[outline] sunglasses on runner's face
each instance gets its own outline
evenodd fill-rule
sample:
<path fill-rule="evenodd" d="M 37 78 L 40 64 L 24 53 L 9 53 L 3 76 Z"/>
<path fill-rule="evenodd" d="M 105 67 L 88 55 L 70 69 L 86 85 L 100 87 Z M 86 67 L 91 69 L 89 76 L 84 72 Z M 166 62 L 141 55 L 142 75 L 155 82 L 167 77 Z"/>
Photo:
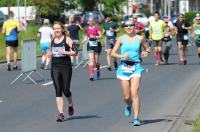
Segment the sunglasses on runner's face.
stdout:
<path fill-rule="evenodd" d="M 196 20 L 200 20 L 200 19 L 196 19 Z"/>
<path fill-rule="evenodd" d="M 129 27 L 134 28 L 134 24 L 125 24 L 124 26 L 125 28 Z"/>

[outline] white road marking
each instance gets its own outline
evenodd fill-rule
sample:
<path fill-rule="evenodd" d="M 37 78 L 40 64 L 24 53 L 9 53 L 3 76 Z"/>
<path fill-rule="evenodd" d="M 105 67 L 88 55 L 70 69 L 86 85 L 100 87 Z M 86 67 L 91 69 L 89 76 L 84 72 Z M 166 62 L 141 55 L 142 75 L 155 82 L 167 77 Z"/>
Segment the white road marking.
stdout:
<path fill-rule="evenodd" d="M 45 86 L 53 84 L 53 81 L 48 82 L 41 85 Z"/>
<path fill-rule="evenodd" d="M 0 100 L 0 103 L 4 102 L 2 101 L 4 100 Z"/>
<path fill-rule="evenodd" d="M 100 69 L 107 68 L 109 66 L 107 65 L 103 65 L 105 66 L 100 66 Z M 96 68 L 93 69 L 96 70 Z"/>

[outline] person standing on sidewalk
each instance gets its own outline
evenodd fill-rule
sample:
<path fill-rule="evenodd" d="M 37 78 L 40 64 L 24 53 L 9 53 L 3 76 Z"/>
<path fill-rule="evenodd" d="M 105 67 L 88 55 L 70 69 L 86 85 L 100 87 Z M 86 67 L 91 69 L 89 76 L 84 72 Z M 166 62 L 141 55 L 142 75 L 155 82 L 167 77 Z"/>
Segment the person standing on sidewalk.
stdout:
<path fill-rule="evenodd" d="M 159 12 L 155 12 L 154 15 L 154 19 L 155 17 L 154 22 L 153 20 L 150 24 L 150 33 L 149 31 L 150 35 L 149 38 L 151 39 L 152 43 L 152 44 L 154 47 L 154 54 L 155 66 L 157 66 L 160 64 L 158 63 L 163 63 L 162 45 L 162 40 L 164 36 L 164 29 L 165 25 L 166 25 L 164 21 L 159 19 L 160 15 Z"/>
<path fill-rule="evenodd" d="M 42 53 L 41 64 L 40 68 L 42 69 L 46 69 L 47 71 L 48 67 L 49 63 L 50 63 L 50 59 L 47 55 L 47 51 L 50 50 L 50 44 L 52 39 L 54 35 L 53 30 L 50 26 L 49 19 L 44 19 L 43 26 L 39 29 L 38 34 L 37 36 L 40 37 L 40 49 Z"/>
<path fill-rule="evenodd" d="M 90 24 L 86 27 L 85 31 L 88 39 L 87 48 L 89 59 L 89 69 L 90 81 L 94 81 L 94 63 L 96 66 L 97 71 L 96 75 L 96 78 L 99 79 L 100 79 L 100 67 L 99 58 L 101 51 L 101 44 L 99 39 L 101 38 L 101 32 L 99 27 L 95 25 L 93 17 L 90 17 L 88 20 L 88 24 Z"/>
<path fill-rule="evenodd" d="M 116 41 L 116 36 L 118 31 L 119 33 L 119 27 L 117 23 L 112 20 L 112 14 L 109 14 L 108 16 L 107 14 L 106 21 L 107 22 L 103 23 L 103 35 L 105 32 L 106 36 L 106 42 L 105 49 L 106 47 L 107 56 L 106 56 L 108 68 L 106 68 L 110 71 L 112 70 L 111 65 L 111 51 Z M 114 58 L 114 66 L 116 70 L 117 68 L 117 60 L 118 59 Z"/>
<path fill-rule="evenodd" d="M 71 21 L 69 26 L 68 27 L 69 35 L 71 39 L 72 39 L 74 44 L 75 44 L 77 48 L 80 48 L 80 43 L 79 34 L 78 34 L 81 29 L 82 31 L 82 28 L 78 22 L 77 23 L 74 17 L 72 17 L 70 21 Z M 75 58 L 75 62 L 77 63 L 74 63 L 74 58 L 72 55 L 71 58 L 73 65 L 78 65 L 79 61 L 78 63 L 79 59 L 79 53 Z"/>
<path fill-rule="evenodd" d="M 200 16 L 197 16 L 195 19 L 196 22 L 193 24 L 192 29 L 192 35 L 195 41 L 197 48 L 197 52 L 198 54 L 199 60 L 200 58 Z M 199 61 L 199 65 L 200 64 L 200 60 Z"/>
<path fill-rule="evenodd" d="M 189 23 L 184 20 L 184 15 L 182 14 L 181 13 L 178 17 L 178 19 L 174 25 L 175 27 L 175 31 L 177 35 L 176 36 L 177 41 L 178 45 L 179 53 L 179 64 L 182 65 L 186 65 L 187 63 L 186 55 L 187 49 L 187 47 L 189 40 L 188 30 L 192 29 L 191 28 L 189 24 Z"/>
<path fill-rule="evenodd" d="M 6 36 L 5 41 L 6 39 L 6 54 L 7 66 L 7 70 L 10 71 L 11 71 L 11 66 L 10 62 L 11 54 L 10 56 L 11 52 L 11 48 L 13 48 L 13 70 L 19 69 L 18 68 L 17 64 L 18 52 L 17 54 L 18 50 L 18 33 L 19 33 L 21 29 L 20 28 L 20 23 L 16 20 L 14 20 L 14 15 L 13 11 L 9 11 L 8 15 L 9 17 L 10 18 L 3 23 L 2 33 Z"/>
<path fill-rule="evenodd" d="M 111 54 L 114 57 L 121 59 L 121 62 L 117 70 L 117 77 L 120 81 L 121 87 L 123 92 L 124 98 L 125 104 L 126 102 L 124 113 L 125 116 L 127 117 L 131 116 L 132 108 L 134 109 L 134 114 L 133 125 L 138 126 L 142 125 L 141 124 L 139 117 L 140 105 L 139 97 L 138 93 L 140 84 L 140 80 L 143 69 L 140 63 L 141 62 L 140 57 L 147 57 L 150 52 L 150 50 L 145 41 L 143 37 L 135 33 L 135 29 L 133 21 L 129 20 L 127 21 L 126 21 L 124 26 L 125 30 L 125 34 L 119 37 L 116 42 Z M 144 51 L 140 52 L 140 44 L 144 49 Z M 121 48 L 121 52 L 119 55 L 118 50 L 120 48 Z"/>
<path fill-rule="evenodd" d="M 73 43 L 73 42 L 70 38 L 65 35 L 65 30 L 64 25 L 63 25 L 59 22 L 54 22 L 53 28 L 54 32 L 54 36 L 55 36 L 51 42 L 51 52 L 49 49 L 48 54 L 49 55 L 47 56 L 52 57 L 51 70 L 51 75 L 55 89 L 56 95 L 56 100 L 57 108 L 59 113 L 57 118 L 57 122 L 63 122 L 64 120 L 64 100 L 62 96 L 63 92 L 66 97 L 67 97 L 68 105 L 68 113 L 71 117 L 74 113 L 74 110 L 72 100 L 72 95 L 70 90 L 70 86 L 72 74 L 72 68 L 70 56 L 74 56 L 77 55 L 78 51 L 78 50 Z"/>

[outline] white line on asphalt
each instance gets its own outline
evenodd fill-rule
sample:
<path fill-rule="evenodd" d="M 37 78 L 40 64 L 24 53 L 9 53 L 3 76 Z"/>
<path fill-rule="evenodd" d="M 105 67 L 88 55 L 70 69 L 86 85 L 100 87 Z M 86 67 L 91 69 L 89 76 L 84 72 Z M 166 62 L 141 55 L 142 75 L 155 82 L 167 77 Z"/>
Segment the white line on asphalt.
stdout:
<path fill-rule="evenodd" d="M 0 103 L 4 102 L 2 101 L 4 100 L 0 100 Z"/>
<path fill-rule="evenodd" d="M 48 82 L 41 85 L 45 86 L 53 84 L 53 81 Z"/>
<path fill-rule="evenodd" d="M 41 85 L 46 86 L 53 84 L 53 81 L 50 81 Z M 100 69 L 107 68 L 109 66 L 105 65 L 103 66 L 101 66 Z M 93 69 L 96 70 L 96 69 L 97 68 Z"/>

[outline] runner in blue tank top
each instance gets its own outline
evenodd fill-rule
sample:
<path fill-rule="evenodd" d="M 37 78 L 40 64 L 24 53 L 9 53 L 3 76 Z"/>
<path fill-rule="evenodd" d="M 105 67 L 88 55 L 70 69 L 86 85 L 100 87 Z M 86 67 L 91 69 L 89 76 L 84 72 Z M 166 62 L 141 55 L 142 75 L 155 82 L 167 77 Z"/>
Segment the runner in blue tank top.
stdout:
<path fill-rule="evenodd" d="M 133 125 L 138 126 L 142 125 L 138 117 L 139 113 L 139 110 L 140 106 L 138 93 L 139 89 L 140 80 L 141 74 L 144 69 L 144 68 L 141 67 L 140 62 L 140 56 L 143 57 L 147 57 L 150 51 L 150 50 L 146 43 L 145 42 L 143 37 L 135 34 L 135 28 L 133 23 L 131 20 L 127 20 L 129 21 L 126 21 L 124 27 L 125 27 L 125 31 L 126 33 L 118 38 L 114 47 L 111 53 L 112 56 L 121 59 L 121 62 L 117 70 L 117 77 L 120 81 L 124 97 L 124 100 L 126 104 L 125 107 L 124 115 L 128 118 L 131 114 L 132 110 L 132 106 L 133 106 L 134 112 L 134 116 Z M 119 55 L 117 51 L 120 47 L 121 45 L 121 52 Z M 140 52 L 140 46 L 142 46 L 144 50 L 144 51 Z"/>

